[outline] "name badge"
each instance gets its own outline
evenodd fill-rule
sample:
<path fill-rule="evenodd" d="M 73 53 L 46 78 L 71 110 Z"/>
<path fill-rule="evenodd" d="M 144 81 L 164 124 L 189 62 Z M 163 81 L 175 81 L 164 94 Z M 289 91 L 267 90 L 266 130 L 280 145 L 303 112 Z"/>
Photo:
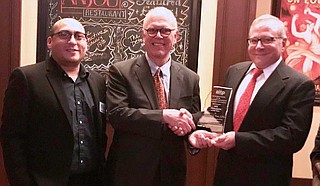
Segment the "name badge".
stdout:
<path fill-rule="evenodd" d="M 99 103 L 99 110 L 100 112 L 105 114 L 106 112 L 106 107 L 104 103 L 100 102 Z"/>

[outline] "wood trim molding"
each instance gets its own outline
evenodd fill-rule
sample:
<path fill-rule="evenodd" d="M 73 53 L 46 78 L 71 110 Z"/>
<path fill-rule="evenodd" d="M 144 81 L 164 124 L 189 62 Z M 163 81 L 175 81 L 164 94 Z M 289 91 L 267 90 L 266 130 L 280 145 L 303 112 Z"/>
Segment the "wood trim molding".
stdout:
<path fill-rule="evenodd" d="M 3 103 L 4 94 L 9 78 L 10 74 L 12 70 L 20 65 L 20 56 L 21 34 L 21 10 L 22 4 L 21 0 L 2 0 L 0 8 L 0 24 L 3 29 L 0 29 L 0 36 L 1 34 L 0 41 L 1 45 L 0 46 L 0 56 L 1 60 L 0 72 L 1 76 L 0 81 L 0 115 L 2 115 Z M 0 186 L 9 186 L 4 168 L 4 165 L 2 157 L 2 150 L 0 147 Z"/>
<path fill-rule="evenodd" d="M 21 18 L 22 0 L 12 0 L 11 11 L 12 12 L 11 17 L 11 29 L 12 33 L 11 40 L 11 46 L 10 50 L 11 56 L 11 62 L 10 69 L 11 71 L 15 68 L 20 66 L 21 46 Z"/>
<path fill-rule="evenodd" d="M 300 178 L 292 178 L 291 185 L 292 186 L 309 186 L 309 185 L 311 186 L 312 184 L 312 179 Z"/>
<path fill-rule="evenodd" d="M 256 14 L 256 8 L 257 0 L 219 0 L 217 10 L 217 17 L 215 49 L 214 59 L 213 80 L 213 85 L 221 85 L 224 80 L 224 75 L 226 74 L 227 68 L 231 65 L 248 59 L 247 48 L 247 43 L 246 41 L 249 29 L 251 23 L 254 19 Z"/>
<path fill-rule="evenodd" d="M 0 21 L 0 25 L 6 29 L 1 29 L 0 32 L 1 37 L 0 38 L 0 58 L 2 59 L 0 71 L 1 76 L 0 87 L 0 113 L 2 116 L 2 103 L 4 95 L 4 92 L 6 88 L 8 80 L 9 80 L 9 76 L 12 70 L 20 65 L 20 56 L 21 34 L 21 0 L 3 0 L 0 9 L 0 14 L 1 18 Z"/>
<path fill-rule="evenodd" d="M 191 20 L 189 42 L 190 40 L 189 51 L 189 56 L 187 66 L 195 72 L 197 72 L 198 68 L 198 63 L 199 49 L 199 45 L 200 25 L 201 11 L 202 1 L 200 0 L 193 0 L 192 3 L 192 18 Z"/>

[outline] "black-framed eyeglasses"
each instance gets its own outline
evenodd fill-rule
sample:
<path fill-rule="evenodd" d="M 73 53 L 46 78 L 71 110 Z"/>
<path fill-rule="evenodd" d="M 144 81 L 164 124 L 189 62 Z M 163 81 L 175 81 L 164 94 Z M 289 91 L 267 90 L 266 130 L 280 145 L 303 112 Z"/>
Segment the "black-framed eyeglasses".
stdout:
<path fill-rule="evenodd" d="M 171 33 L 171 32 L 175 30 L 176 29 L 164 28 L 158 29 L 152 28 L 148 28 L 150 29 L 144 29 L 150 37 L 155 37 L 158 33 L 159 31 L 160 33 L 160 35 L 165 38 L 166 37 L 168 37 Z"/>
<path fill-rule="evenodd" d="M 257 45 L 260 40 L 263 45 L 268 45 L 272 43 L 277 39 L 284 39 L 281 37 L 265 37 L 259 38 L 253 37 L 255 38 L 251 38 L 247 39 L 249 45 Z"/>
<path fill-rule="evenodd" d="M 73 35 L 75 39 L 75 40 L 79 41 L 83 41 L 86 40 L 86 34 L 81 32 L 74 32 L 74 33 L 67 31 L 62 31 L 55 33 L 51 34 L 51 36 L 57 35 L 60 39 L 66 40 L 70 40 Z"/>

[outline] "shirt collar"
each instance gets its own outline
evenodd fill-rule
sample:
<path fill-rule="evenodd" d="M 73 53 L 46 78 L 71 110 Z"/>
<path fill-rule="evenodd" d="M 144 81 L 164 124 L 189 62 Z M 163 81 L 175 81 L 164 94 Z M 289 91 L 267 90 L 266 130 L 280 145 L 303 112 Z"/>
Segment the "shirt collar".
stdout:
<path fill-rule="evenodd" d="M 89 71 L 80 63 L 79 77 L 82 78 L 88 78 L 89 74 Z M 50 58 L 50 59 L 53 63 L 54 65 L 60 72 L 64 77 L 69 77 L 68 75 L 55 60 L 51 57 Z"/>
<path fill-rule="evenodd" d="M 88 78 L 89 74 L 89 71 L 81 64 L 80 63 L 80 67 L 79 76 L 81 78 Z"/>
<path fill-rule="evenodd" d="M 280 57 L 276 62 L 263 69 L 262 68 L 264 76 L 267 78 L 271 75 L 271 74 L 276 68 L 280 63 L 282 61 L 282 57 Z M 255 64 L 253 63 L 252 63 L 249 69 L 246 74 L 250 73 L 252 69 L 257 68 Z"/>
<path fill-rule="evenodd" d="M 152 75 L 153 77 L 158 68 L 160 68 L 163 75 L 163 77 L 169 77 L 170 73 L 170 69 L 172 61 L 170 56 L 170 58 L 169 58 L 168 62 L 163 65 L 160 67 L 159 67 L 152 61 L 151 60 L 148 56 L 146 52 L 146 58 L 150 67 Z"/>

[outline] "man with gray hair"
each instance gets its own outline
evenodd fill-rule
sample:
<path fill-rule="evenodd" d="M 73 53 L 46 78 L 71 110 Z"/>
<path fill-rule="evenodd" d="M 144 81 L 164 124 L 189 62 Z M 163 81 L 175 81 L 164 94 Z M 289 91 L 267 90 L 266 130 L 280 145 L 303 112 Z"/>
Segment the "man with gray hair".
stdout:
<path fill-rule="evenodd" d="M 209 147 L 213 145 L 220 148 L 214 182 L 214 186 L 289 186 L 291 181 L 293 158 L 293 154 L 301 149 L 305 142 L 309 132 L 312 120 L 315 91 L 313 81 L 301 73 L 286 65 L 282 57 L 282 53 L 286 44 L 286 34 L 284 24 L 277 18 L 271 15 L 262 15 L 254 20 L 249 30 L 248 45 L 248 51 L 251 61 L 244 62 L 233 65 L 228 69 L 224 85 L 233 89 L 229 110 L 224 131 L 225 133 L 217 137 L 217 134 L 199 130 L 193 133 L 190 137 L 190 143 L 196 147 L 201 148 Z"/>
<path fill-rule="evenodd" d="M 199 79 L 198 75 L 182 64 L 172 60 L 170 54 L 176 43 L 178 38 L 178 31 L 176 19 L 171 11 L 163 7 L 158 7 L 149 11 L 146 16 L 143 23 L 142 36 L 146 52 L 143 56 L 125 61 L 116 63 L 110 67 L 110 74 L 107 88 L 108 108 L 108 116 L 111 124 L 115 129 L 113 141 L 110 149 L 108 159 L 108 183 L 114 186 L 181 186 L 185 185 L 186 170 L 185 136 L 195 128 L 195 124 L 198 120 L 201 114 L 200 110 Z"/>

